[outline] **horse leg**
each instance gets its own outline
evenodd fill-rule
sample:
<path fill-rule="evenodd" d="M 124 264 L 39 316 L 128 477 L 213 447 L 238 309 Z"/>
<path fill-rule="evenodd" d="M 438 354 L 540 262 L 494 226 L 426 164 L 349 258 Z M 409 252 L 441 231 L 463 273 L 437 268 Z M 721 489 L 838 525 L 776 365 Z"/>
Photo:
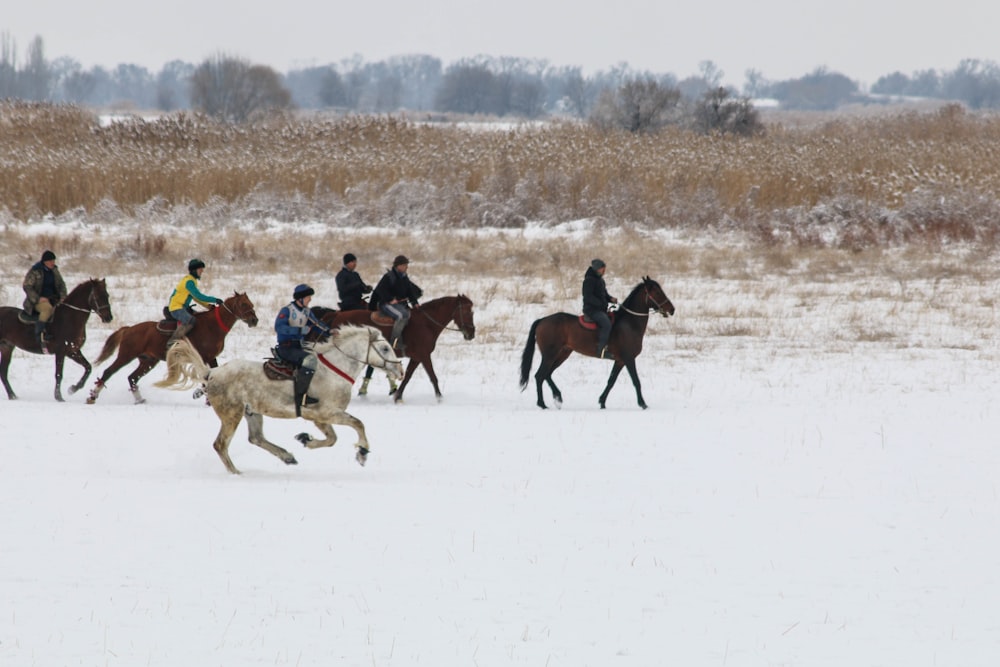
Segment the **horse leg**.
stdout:
<path fill-rule="evenodd" d="M 55 355 L 55 382 L 54 397 L 57 402 L 64 402 L 61 392 L 61 383 L 63 375 L 63 370 L 65 358 L 65 353 L 60 349 Z"/>
<path fill-rule="evenodd" d="M 66 355 L 84 368 L 84 373 L 78 382 L 70 386 L 68 391 L 71 395 L 74 394 L 82 388 L 92 371 L 92 366 L 79 349 L 73 348 Z"/>
<path fill-rule="evenodd" d="M 438 379 L 434 370 L 430 355 L 428 355 L 422 364 L 430 379 L 438 402 L 441 402 L 442 395 L 439 388 Z"/>
<path fill-rule="evenodd" d="M 635 388 L 638 404 L 644 410 L 648 408 L 648 407 L 643 398 L 641 390 L 641 384 L 638 376 L 634 357 L 633 359 L 626 361 L 626 367 L 633 384 Z"/>
<path fill-rule="evenodd" d="M 547 409 L 543 396 L 543 382 L 547 382 L 552 390 L 554 400 L 561 405 L 562 398 L 561 393 L 558 388 L 551 379 L 551 375 L 554 369 L 558 364 L 555 362 L 559 359 L 559 355 L 552 357 L 546 352 L 542 352 L 541 358 L 539 367 L 535 375 L 537 394 L 537 406 L 543 409 Z"/>
<path fill-rule="evenodd" d="M 148 356 L 140 356 L 140 363 L 137 369 L 133 373 L 128 376 L 129 389 L 133 396 L 134 404 L 142 404 L 146 402 L 139 390 L 138 385 L 139 380 L 143 377 L 159 363 L 159 360 L 154 357 Z"/>
<path fill-rule="evenodd" d="M 221 424 L 219 433 L 213 443 L 213 447 L 224 465 L 229 472 L 238 475 L 242 473 L 235 467 L 228 453 L 229 445 L 242 416 L 242 411 L 234 408 L 223 412 L 216 408 L 217 415 L 220 419 Z"/>
<path fill-rule="evenodd" d="M 248 438 L 251 443 L 263 449 L 281 460 L 286 464 L 291 465 L 297 464 L 297 461 L 293 455 L 279 446 L 267 440 L 263 432 L 263 415 L 251 412 L 248 407 L 245 411 L 245 418 L 248 428 Z"/>
<path fill-rule="evenodd" d="M 553 399 L 556 404 L 557 408 L 561 408 L 563 400 L 561 392 L 552 379 L 553 372 L 566 361 L 572 353 L 572 349 L 568 348 L 564 348 L 557 356 L 552 363 L 547 379 L 547 383 L 553 395 Z"/>
<path fill-rule="evenodd" d="M 86 402 L 88 404 L 94 404 L 102 391 L 104 390 L 107 381 L 119 370 L 128 363 L 132 361 L 135 357 L 127 358 L 120 353 L 112 364 L 106 368 L 99 379 L 95 383 Z"/>
<path fill-rule="evenodd" d="M 333 446 L 337 441 L 337 435 L 330 424 L 313 421 L 314 425 L 327 437 L 323 440 L 317 440 L 307 433 L 303 432 L 296 435 L 295 438 L 307 448 L 313 449 Z"/>
<path fill-rule="evenodd" d="M 624 366 L 622 362 L 618 359 L 615 359 L 614 364 L 607 383 L 606 387 L 601 395 L 600 394 L 599 402 L 601 409 L 605 409 L 605 402 L 621 371 Z"/>
<path fill-rule="evenodd" d="M 359 396 L 363 396 L 367 394 L 368 386 L 371 379 L 375 368 L 371 366 L 367 366 L 367 367 L 363 381 L 358 393 Z"/>
<path fill-rule="evenodd" d="M 403 392 L 419 364 L 417 360 L 412 357 L 411 356 L 403 379 L 395 391 L 389 393 L 394 393 L 394 401 L 398 403 L 402 402 L 402 398 Z"/>
<path fill-rule="evenodd" d="M 365 466 L 370 449 L 365 430 L 364 424 L 357 418 L 344 411 L 340 411 L 333 416 L 326 425 L 314 422 L 329 438 L 336 439 L 332 426 L 334 424 L 349 426 L 354 429 L 358 437 L 358 441 L 355 446 L 357 451 L 355 457 L 359 464 Z M 321 446 L 318 442 L 315 446 Z"/>
<path fill-rule="evenodd" d="M 8 370 L 12 357 L 13 345 L 5 343 L 0 345 L 0 379 L 6 391 L 9 400 L 16 400 L 17 398 L 8 380 Z"/>

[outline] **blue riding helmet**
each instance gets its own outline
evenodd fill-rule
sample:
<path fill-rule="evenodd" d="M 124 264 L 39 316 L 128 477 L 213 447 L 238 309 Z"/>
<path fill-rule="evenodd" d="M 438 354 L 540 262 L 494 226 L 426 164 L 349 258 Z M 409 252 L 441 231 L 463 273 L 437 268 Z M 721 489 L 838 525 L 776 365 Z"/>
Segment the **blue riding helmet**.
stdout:
<path fill-rule="evenodd" d="M 306 284 L 300 284 L 295 287 L 293 294 L 293 299 L 298 300 L 316 294 L 313 288 Z"/>

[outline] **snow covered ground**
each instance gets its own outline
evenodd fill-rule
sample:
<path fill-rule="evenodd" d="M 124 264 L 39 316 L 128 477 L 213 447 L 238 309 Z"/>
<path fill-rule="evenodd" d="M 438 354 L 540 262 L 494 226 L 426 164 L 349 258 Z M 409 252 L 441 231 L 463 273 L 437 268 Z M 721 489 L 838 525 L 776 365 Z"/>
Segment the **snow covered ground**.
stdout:
<path fill-rule="evenodd" d="M 16 351 L 10 375 L 21 400 L 0 402 L 3 459 L 0 465 L 0 661 L 1 665 L 340 665 L 723 666 L 995 665 L 1000 652 L 1000 540 L 997 352 L 990 284 L 934 286 L 938 309 L 923 309 L 875 296 L 866 304 L 842 297 L 851 279 L 816 287 L 807 304 L 777 296 L 782 286 L 762 286 L 755 308 L 738 306 L 749 297 L 721 281 L 657 277 L 678 309 L 675 319 L 653 318 L 639 367 L 649 411 L 640 410 L 624 373 L 602 412 L 596 404 L 611 364 L 574 355 L 555 375 L 566 399 L 561 410 L 540 411 L 516 383 L 520 355 L 531 320 L 573 303 L 523 305 L 501 294 L 485 303 L 474 285 L 461 289 L 476 301 L 477 340 L 446 331 L 434 356 L 445 399 L 437 404 L 423 370 L 411 382 L 403 405 L 392 404 L 381 378 L 348 409 L 365 422 L 373 448 L 367 467 L 356 465 L 350 428 L 330 451 L 303 450 L 292 438 L 309 423 L 266 420 L 269 437 L 296 454 L 300 465 L 289 467 L 248 443 L 242 426 L 229 450 L 243 476 L 228 475 L 210 446 L 219 425 L 211 409 L 187 393 L 155 389 L 162 364 L 143 381 L 146 405 L 132 405 L 122 371 L 93 407 L 84 404 L 87 391 L 53 402 L 51 360 Z M 167 277 L 145 275 L 130 282 L 108 279 L 117 321 L 105 326 L 92 316 L 85 353 L 93 360 L 110 331 L 154 314 Z M 261 327 L 236 326 L 227 342 L 226 359 L 264 357 L 282 295 L 224 280 L 212 290 L 246 289 L 258 305 Z M 332 302 L 332 277 L 317 286 L 317 304 Z M 608 283 L 620 295 L 639 277 L 621 275 Z M 951 315 L 962 306 L 981 314 L 973 324 Z M 64 392 L 80 373 L 68 361 Z M 257 280 L 284 287 L 285 277 Z"/>

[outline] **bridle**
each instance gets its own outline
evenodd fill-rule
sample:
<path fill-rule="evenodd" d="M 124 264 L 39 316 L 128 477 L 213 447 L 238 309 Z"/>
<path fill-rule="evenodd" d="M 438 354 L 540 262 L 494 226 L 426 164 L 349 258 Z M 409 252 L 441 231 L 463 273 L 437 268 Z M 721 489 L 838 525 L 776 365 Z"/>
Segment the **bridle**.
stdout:
<path fill-rule="evenodd" d="M 644 289 L 647 302 L 647 311 L 645 312 L 636 312 L 622 304 L 621 309 L 632 315 L 640 317 L 649 317 L 651 308 L 648 304 L 650 301 L 654 304 L 656 312 L 666 316 L 666 312 L 664 308 L 668 300 L 666 299 L 662 302 L 658 302 L 652 295 L 648 286 L 645 286 Z"/>
<path fill-rule="evenodd" d="M 456 321 L 456 327 L 450 327 L 438 321 L 430 315 L 422 308 L 416 309 L 420 312 L 435 325 L 445 329 L 459 332 L 465 335 L 466 331 L 466 326 L 464 322 L 464 313 L 463 304 L 460 300 L 456 305 L 448 319 Z M 456 318 L 456 310 L 458 315 Z"/>
<path fill-rule="evenodd" d="M 65 306 L 71 309 L 79 312 L 100 314 L 103 308 L 110 312 L 110 302 L 108 301 L 104 304 L 100 304 L 97 299 L 96 290 L 92 284 L 87 301 L 89 308 L 83 308 L 64 301 L 60 301 L 57 306 Z"/>
<path fill-rule="evenodd" d="M 402 362 L 398 360 L 390 360 L 375 347 L 375 342 L 382 336 L 377 332 L 369 332 L 368 345 L 364 359 L 355 357 L 345 351 L 334 341 L 333 348 L 350 360 L 360 363 L 364 365 L 368 365 L 368 353 L 374 350 L 375 354 L 384 362 L 381 368 L 385 369 L 391 364 L 399 364 L 402 368 Z M 317 353 L 318 359 L 332 371 L 339 375 L 353 384 L 354 379 L 327 359 L 322 353 Z"/>
<path fill-rule="evenodd" d="M 238 312 L 229 307 L 229 306 L 224 300 L 221 305 L 237 319 L 246 323 L 251 314 L 256 317 L 253 306 L 249 306 L 248 310 L 242 306 L 239 312 Z"/>

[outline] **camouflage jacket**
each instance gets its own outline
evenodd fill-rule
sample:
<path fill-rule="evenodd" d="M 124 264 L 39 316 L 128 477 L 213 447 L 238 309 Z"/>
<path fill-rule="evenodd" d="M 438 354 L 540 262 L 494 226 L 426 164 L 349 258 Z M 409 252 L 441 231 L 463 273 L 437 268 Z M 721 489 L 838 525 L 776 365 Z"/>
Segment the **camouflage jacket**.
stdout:
<path fill-rule="evenodd" d="M 25 311 L 29 313 L 34 312 L 35 307 L 42 295 L 45 277 L 45 268 L 43 263 L 38 262 L 27 272 L 22 285 L 26 295 L 23 305 Z M 51 300 L 55 303 L 67 297 L 67 289 L 57 265 L 52 271 L 57 296 Z"/>

